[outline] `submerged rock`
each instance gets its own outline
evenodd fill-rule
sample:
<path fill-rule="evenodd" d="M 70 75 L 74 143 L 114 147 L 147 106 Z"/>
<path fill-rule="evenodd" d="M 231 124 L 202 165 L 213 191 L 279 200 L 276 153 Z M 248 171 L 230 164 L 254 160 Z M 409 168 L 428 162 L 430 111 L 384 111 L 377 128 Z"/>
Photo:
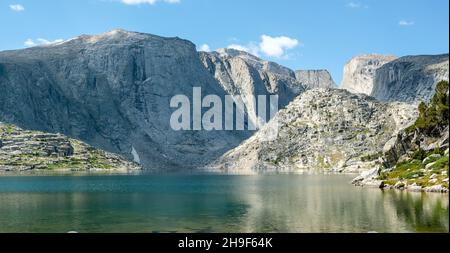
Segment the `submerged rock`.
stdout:
<path fill-rule="evenodd" d="M 352 180 L 352 184 L 356 185 L 357 186 L 365 186 L 370 187 L 381 188 L 383 185 L 383 181 L 377 179 L 379 175 L 379 168 L 376 168 L 362 172 L 359 176 Z"/>

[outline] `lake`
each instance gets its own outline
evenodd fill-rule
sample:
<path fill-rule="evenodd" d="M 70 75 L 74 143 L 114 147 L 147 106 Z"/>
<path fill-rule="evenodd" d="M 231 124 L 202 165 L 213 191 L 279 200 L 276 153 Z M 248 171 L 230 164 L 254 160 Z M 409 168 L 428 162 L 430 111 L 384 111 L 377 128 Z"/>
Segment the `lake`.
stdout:
<path fill-rule="evenodd" d="M 0 177 L 0 232 L 59 232 L 64 233 L 69 231 L 88 232 L 137 232 L 152 233 L 175 232 L 374 232 L 449 232 L 449 200 L 447 194 L 417 193 L 353 187 L 350 182 L 353 176 L 339 175 L 278 175 L 256 176 L 182 175 L 120 175 L 118 176 L 34 176 Z"/>

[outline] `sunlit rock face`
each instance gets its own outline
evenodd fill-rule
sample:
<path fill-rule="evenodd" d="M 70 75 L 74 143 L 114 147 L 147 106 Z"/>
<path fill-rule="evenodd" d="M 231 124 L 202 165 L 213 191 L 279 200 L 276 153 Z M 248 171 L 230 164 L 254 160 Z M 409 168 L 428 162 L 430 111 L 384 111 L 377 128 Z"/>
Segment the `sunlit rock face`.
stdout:
<path fill-rule="evenodd" d="M 299 96 L 284 109 L 280 111 L 272 121 L 256 134 L 236 148 L 228 152 L 211 166 L 211 170 L 241 174 L 250 174 L 272 172 L 295 172 L 316 171 L 355 172 L 367 170 L 377 166 L 377 162 L 370 158 L 381 152 L 386 142 L 400 130 L 410 125 L 417 117 L 416 106 L 402 103 L 384 103 L 366 95 L 360 94 L 353 94 L 345 90 L 331 89 L 315 89 L 307 91 Z M 278 129 L 278 135 L 275 139 L 267 141 L 266 137 L 274 128 Z"/>
<path fill-rule="evenodd" d="M 351 59 L 344 67 L 344 72 L 343 79 L 341 84 L 341 88 L 349 91 L 353 93 L 360 93 L 368 95 L 372 93 L 374 86 L 374 82 L 377 69 L 383 66 L 383 65 L 396 59 L 396 56 L 390 56 L 374 54 L 369 54 L 367 55 L 363 55 L 357 56 Z"/>
<path fill-rule="evenodd" d="M 0 121 L 16 124 L 27 129 L 40 130 L 53 133 L 61 133 L 84 141 L 98 148 L 125 156 L 129 159 L 138 161 L 148 169 L 192 169 L 207 163 L 237 145 L 250 135 L 246 131 L 223 131 L 174 131 L 170 126 L 170 118 L 173 111 L 169 104 L 173 95 L 182 94 L 192 98 L 193 87 L 201 87 L 203 94 L 215 94 L 222 97 L 227 93 L 203 65 L 193 43 L 177 38 L 165 38 L 153 35 L 119 30 L 93 36 L 84 35 L 61 43 L 19 50 L 0 52 Z"/>
<path fill-rule="evenodd" d="M 429 101 L 435 93 L 436 84 L 440 81 L 445 80 L 449 81 L 449 54 L 441 55 L 406 56 L 388 63 L 378 69 L 374 81 L 374 86 L 371 95 L 376 98 L 383 101 L 399 101 L 415 103 L 422 101 Z"/>

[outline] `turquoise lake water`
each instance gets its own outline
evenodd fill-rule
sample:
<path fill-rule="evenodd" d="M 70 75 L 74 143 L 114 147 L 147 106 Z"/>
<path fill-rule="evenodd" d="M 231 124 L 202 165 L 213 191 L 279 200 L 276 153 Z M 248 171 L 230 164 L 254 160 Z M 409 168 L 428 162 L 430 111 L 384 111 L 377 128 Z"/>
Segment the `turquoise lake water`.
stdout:
<path fill-rule="evenodd" d="M 88 232 L 142 232 L 146 233 L 163 232 L 375 232 L 449 232 L 449 200 L 447 194 L 418 193 L 361 188 L 350 185 L 352 176 L 332 175 L 281 175 L 259 176 L 170 175 L 138 175 L 133 176 L 42 176 L 0 177 L 0 232 L 59 232 L 64 233 L 69 231 Z"/>

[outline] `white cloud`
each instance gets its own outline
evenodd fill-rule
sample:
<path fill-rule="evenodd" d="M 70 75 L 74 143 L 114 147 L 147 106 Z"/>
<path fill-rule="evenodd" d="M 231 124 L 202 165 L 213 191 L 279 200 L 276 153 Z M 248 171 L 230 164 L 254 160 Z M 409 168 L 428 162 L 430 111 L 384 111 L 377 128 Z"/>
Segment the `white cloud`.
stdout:
<path fill-rule="evenodd" d="M 210 52 L 211 50 L 209 45 L 207 44 L 202 44 L 198 49 L 199 51 Z"/>
<path fill-rule="evenodd" d="M 129 5 L 135 5 L 148 4 L 152 5 L 158 2 L 163 2 L 167 3 L 172 4 L 180 3 L 182 1 L 180 0 L 121 0 L 122 3 Z"/>
<path fill-rule="evenodd" d="M 229 45 L 227 48 L 232 49 L 233 49 L 246 52 L 256 56 L 259 56 L 260 50 L 259 46 L 254 43 L 255 42 L 251 42 L 246 45 L 234 44 Z"/>
<path fill-rule="evenodd" d="M 36 46 L 36 43 L 31 39 L 27 39 L 24 43 L 25 46 L 30 47 Z"/>
<path fill-rule="evenodd" d="M 30 47 L 42 45 L 49 45 L 57 43 L 60 43 L 64 41 L 65 40 L 59 39 L 51 41 L 41 38 L 39 38 L 35 40 L 31 39 L 27 39 L 24 43 L 24 44 L 26 47 Z"/>
<path fill-rule="evenodd" d="M 263 54 L 270 57 L 279 58 L 288 58 L 287 51 L 292 49 L 296 47 L 301 43 L 296 39 L 290 38 L 286 36 L 273 37 L 266 35 L 261 35 L 261 42 L 257 43 L 251 42 L 245 45 L 237 44 L 232 44 L 228 46 L 228 48 L 247 52 L 256 56 Z"/>
<path fill-rule="evenodd" d="M 235 49 L 236 50 L 248 52 L 250 50 L 245 46 L 237 44 L 232 44 L 227 47 L 227 48 L 231 49 Z"/>
<path fill-rule="evenodd" d="M 13 5 L 9 5 L 10 9 L 17 12 L 20 12 L 25 10 L 24 6 L 19 4 L 11 4 Z"/>
<path fill-rule="evenodd" d="M 299 45 L 299 41 L 297 39 L 293 39 L 285 36 L 276 37 L 272 37 L 267 35 L 262 35 L 261 38 L 262 41 L 259 45 L 261 51 L 268 56 L 280 58 L 286 55 L 286 51 L 294 48 Z"/>
<path fill-rule="evenodd" d="M 402 26 L 410 26 L 414 25 L 414 22 L 412 21 L 401 20 L 400 22 L 399 20 L 399 25 Z"/>

